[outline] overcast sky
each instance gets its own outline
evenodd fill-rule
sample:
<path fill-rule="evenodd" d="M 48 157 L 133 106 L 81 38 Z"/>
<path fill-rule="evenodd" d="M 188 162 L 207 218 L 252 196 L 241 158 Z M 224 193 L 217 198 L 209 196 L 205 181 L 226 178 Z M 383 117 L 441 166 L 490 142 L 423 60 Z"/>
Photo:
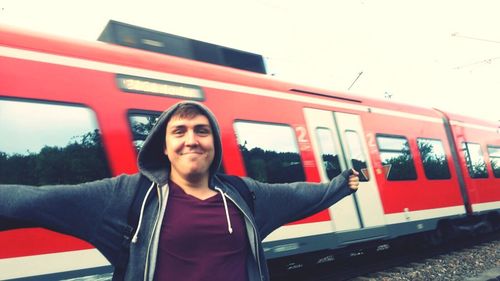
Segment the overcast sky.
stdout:
<path fill-rule="evenodd" d="M 455 0 L 437 1 L 425 0 L 415 1 L 393 0 L 245 0 L 175 0 L 103 0 L 72 1 L 64 0 L 1 0 L 0 5 L 0 23 L 29 28 L 34 30 L 88 40 L 95 40 L 110 19 L 261 54 L 266 58 L 269 72 L 280 78 L 346 92 L 361 72 L 363 72 L 349 92 L 379 98 L 390 95 L 393 100 L 435 107 L 494 121 L 500 120 L 500 15 L 500 1 L 493 0 L 461 1 Z"/>
<path fill-rule="evenodd" d="M 95 115 L 92 111 L 84 107 L 46 104 L 40 103 L 21 102 L 5 100 L 0 100 L 0 128 L 3 136 L 8 136 L 0 138 L 0 145 L 1 151 L 10 154 L 16 153 L 21 154 L 37 153 L 45 146 L 53 146 L 64 147 L 70 143 L 81 143 L 83 135 L 93 132 L 97 127 Z M 64 122 L 61 121 L 61 116 L 64 116 Z M 15 141 L 12 140 L 11 136 L 15 136 Z"/>

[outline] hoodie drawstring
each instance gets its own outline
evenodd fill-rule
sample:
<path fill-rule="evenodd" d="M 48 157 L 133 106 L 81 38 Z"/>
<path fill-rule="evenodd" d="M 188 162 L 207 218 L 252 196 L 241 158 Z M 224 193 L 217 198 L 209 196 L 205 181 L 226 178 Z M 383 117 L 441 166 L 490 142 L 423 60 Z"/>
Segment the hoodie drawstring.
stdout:
<path fill-rule="evenodd" d="M 227 205 L 227 202 L 225 196 L 226 196 L 225 194 L 220 188 L 216 187 L 215 188 L 221 195 L 223 200 L 225 211 L 228 226 L 228 230 L 229 234 L 232 234 L 233 230 L 231 224 L 229 213 Z"/>
<path fill-rule="evenodd" d="M 142 203 L 139 220 L 138 223 L 136 230 L 131 242 L 134 243 L 136 243 L 138 239 L 138 234 L 142 223 L 144 212 L 145 205 L 147 201 L 147 199 L 154 186 L 154 182 L 153 181 L 145 196 Z"/>

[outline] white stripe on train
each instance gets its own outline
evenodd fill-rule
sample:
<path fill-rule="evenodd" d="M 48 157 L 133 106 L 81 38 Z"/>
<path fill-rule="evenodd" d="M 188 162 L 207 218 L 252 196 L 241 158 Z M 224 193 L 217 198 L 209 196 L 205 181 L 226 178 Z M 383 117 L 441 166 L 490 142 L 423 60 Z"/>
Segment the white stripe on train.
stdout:
<path fill-rule="evenodd" d="M 272 232 L 263 242 L 270 242 L 285 239 L 290 239 L 314 235 L 330 233 L 335 231 L 333 223 L 330 221 L 326 221 L 322 222 L 311 223 L 292 225 L 286 225 Z M 384 215 L 386 225 L 411 222 L 449 216 L 460 215 L 465 214 L 465 209 L 463 205 L 458 206 L 430 209 L 415 211 L 409 210 L 406 212 L 387 214 Z M 332 220 L 334 221 L 335 217 L 333 216 Z"/>
<path fill-rule="evenodd" d="M 495 202 L 480 203 L 472 204 L 472 208 L 473 212 L 491 211 L 496 209 L 500 211 L 500 201 L 493 201 Z"/>
<path fill-rule="evenodd" d="M 87 250 L 82 250 L 30 256 L 26 256 L 13 258 L 0 259 L 0 280 L 5 280 L 17 278 L 36 276 L 55 273 L 101 267 L 110 265 L 106 258 L 95 249 L 89 249 Z"/>

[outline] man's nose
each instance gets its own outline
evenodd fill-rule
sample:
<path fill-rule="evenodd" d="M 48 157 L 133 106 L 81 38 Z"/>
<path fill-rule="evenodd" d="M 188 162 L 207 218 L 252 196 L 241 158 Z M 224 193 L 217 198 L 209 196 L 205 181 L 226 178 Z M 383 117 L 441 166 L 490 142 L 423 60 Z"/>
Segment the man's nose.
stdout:
<path fill-rule="evenodd" d="M 185 144 L 188 145 L 196 145 L 198 143 L 196 135 L 194 132 L 195 131 L 187 131 L 186 135 L 185 136 Z"/>

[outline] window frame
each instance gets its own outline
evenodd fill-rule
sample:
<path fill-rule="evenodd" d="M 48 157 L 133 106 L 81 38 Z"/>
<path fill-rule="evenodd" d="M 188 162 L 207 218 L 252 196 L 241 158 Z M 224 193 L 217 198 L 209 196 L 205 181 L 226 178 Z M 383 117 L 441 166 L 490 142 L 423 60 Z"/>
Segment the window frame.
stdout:
<path fill-rule="evenodd" d="M 448 156 L 447 156 L 443 142 L 441 139 L 435 138 L 417 137 L 416 140 L 417 148 L 419 152 L 420 157 L 422 166 L 424 171 L 424 174 L 428 180 L 446 180 L 451 179 L 451 173 Z M 430 178 L 428 174 L 428 167 L 427 169 L 422 155 L 422 151 L 420 149 L 419 140 L 434 141 L 439 142 L 443 151 L 444 160 L 445 160 L 448 177 L 436 178 Z"/>
<path fill-rule="evenodd" d="M 494 177 L 496 178 L 500 178 L 500 156 L 491 156 L 490 149 L 496 149 L 500 150 L 500 146 L 496 145 L 487 145 L 487 148 L 488 156 L 490 160 L 490 164 L 493 174 Z M 495 169 L 493 165 L 493 159 L 498 159 L 498 165 L 499 165 L 495 171 Z"/>
<path fill-rule="evenodd" d="M 48 108 L 40 108 L 40 113 L 47 112 L 52 112 L 47 115 L 37 117 L 41 124 L 42 128 L 51 135 L 58 135 L 59 139 L 67 142 L 65 143 L 46 141 L 46 136 L 36 138 L 43 141 L 43 145 L 38 151 L 38 148 L 25 149 L 26 152 L 21 153 L 17 152 L 3 152 L 7 162 L 10 157 L 21 158 L 31 158 L 30 163 L 34 161 L 43 161 L 35 164 L 42 168 L 42 163 L 49 164 L 43 176 L 37 173 L 30 173 L 35 176 L 28 179 L 27 182 L 16 180 L 12 184 L 45 185 L 52 185 L 56 184 L 67 185 L 76 184 L 98 180 L 111 177 L 112 173 L 111 161 L 108 154 L 106 147 L 103 141 L 103 134 L 96 111 L 88 105 L 80 103 L 57 101 L 42 100 L 27 98 L 18 98 L 0 97 L 0 103 L 6 102 L 19 103 L 20 108 L 27 106 L 34 106 L 37 111 L 37 106 Z M 73 109 L 82 110 L 79 112 L 71 112 L 71 115 L 81 114 L 80 118 L 84 117 L 89 128 L 82 126 L 77 129 L 86 129 L 75 135 L 58 123 L 50 129 L 51 124 L 50 119 L 55 117 L 53 112 L 61 113 L 56 109 L 62 109 L 70 111 Z M 11 137 L 17 138 L 36 133 L 29 131 L 21 136 L 15 134 Z M 68 176 L 54 178 L 51 173 L 63 174 Z M 80 159 L 74 156 L 84 152 L 85 156 Z M 76 163 L 87 169 L 78 169 L 73 165 Z M 91 154 L 96 157 L 97 162 L 91 162 Z M 37 112 L 30 112 L 32 120 Z M 63 159 L 71 159 L 67 164 Z M 9 116 L 1 121 L 10 120 Z M 13 114 L 10 118 L 16 118 Z M 96 133 L 99 135 L 92 137 Z M 61 138 L 60 132 L 63 133 Z M 27 168 L 23 167 L 22 171 Z"/>
<path fill-rule="evenodd" d="M 484 156 L 484 152 L 479 142 L 463 141 L 462 140 L 462 144 L 461 148 L 463 151 L 463 155 L 467 169 L 470 178 L 475 179 L 480 179 L 489 178 L 489 172 L 488 174 L 487 164 Z M 471 174 L 471 168 L 473 168 L 473 166 L 470 159 L 470 153 L 468 148 L 471 144 L 473 145 L 477 145 L 479 148 L 481 153 L 481 157 L 482 163 L 480 164 L 484 164 L 484 168 L 485 176 L 478 176 Z"/>
<path fill-rule="evenodd" d="M 291 181 L 268 181 L 268 177 L 269 171 L 264 166 L 266 175 L 266 180 L 256 179 L 257 180 L 268 183 L 289 183 L 302 181 L 306 181 L 306 172 L 302 158 L 301 152 L 298 139 L 297 133 L 293 126 L 289 124 L 276 122 L 262 121 L 251 120 L 245 119 L 234 119 L 232 125 L 233 129 L 236 140 L 238 146 L 238 150 L 241 156 L 243 161 L 243 165 L 247 176 L 253 178 L 252 173 L 247 165 L 247 160 L 239 147 L 241 144 L 240 142 L 239 131 L 237 128 L 237 123 L 244 123 L 257 125 L 286 127 L 286 128 L 290 129 L 291 136 L 291 140 L 293 143 L 294 151 L 286 152 L 284 153 L 296 153 L 298 157 L 300 167 L 301 175 L 295 175 L 301 177 L 294 179 Z M 257 147 L 265 151 L 262 147 Z"/>
<path fill-rule="evenodd" d="M 315 136 L 317 139 L 318 146 L 320 159 L 322 165 L 321 166 L 325 174 L 329 180 L 331 180 L 342 172 L 342 166 L 340 158 L 340 152 L 336 151 L 335 135 L 334 134 L 330 128 L 323 126 L 317 126 L 314 130 Z M 338 170 L 339 172 L 331 177 L 329 176 L 327 168 L 325 165 L 323 157 L 326 155 L 322 152 L 324 152 L 322 139 L 320 138 L 319 133 L 320 130 L 328 131 L 329 136 L 331 137 L 332 145 L 333 149 L 336 154 L 334 157 L 336 156 L 337 158 L 337 163 L 339 168 Z"/>
<path fill-rule="evenodd" d="M 128 126 L 129 133 L 130 133 L 132 141 L 131 145 L 135 148 L 134 149 L 137 154 L 140 150 L 135 143 L 135 141 L 139 141 L 134 138 L 134 131 L 132 125 L 133 125 L 132 120 L 132 116 L 135 115 L 140 115 L 144 117 L 146 116 L 144 115 L 155 116 L 157 113 L 157 118 L 161 117 L 162 112 L 161 111 L 157 111 L 140 109 L 129 109 L 126 114 Z M 156 126 L 157 121 L 153 126 L 153 127 Z M 149 133 L 145 135 L 147 137 Z M 141 146 L 142 148 L 142 143 Z"/>
<path fill-rule="evenodd" d="M 355 168 L 354 165 L 352 154 L 352 148 L 348 135 L 350 133 L 355 134 L 356 138 L 357 145 L 359 146 L 360 152 L 363 157 L 362 162 L 364 162 L 366 171 L 366 174 L 361 171 L 361 169 L 360 168 L 358 172 L 361 174 L 359 176 L 360 182 L 369 182 L 371 179 L 369 173 L 368 157 L 367 156 L 363 146 L 362 139 L 362 138 L 358 131 L 351 129 L 348 129 L 344 130 L 344 136 L 348 151 L 349 151 L 349 159 L 353 168 Z"/>
<path fill-rule="evenodd" d="M 381 163 L 383 163 L 382 156 L 383 153 L 396 153 L 400 155 L 404 154 L 403 150 L 389 149 L 381 149 L 379 138 L 404 139 L 408 145 L 408 150 L 411 161 L 409 162 L 411 163 L 414 176 L 410 178 L 394 179 L 389 178 L 390 172 L 385 177 L 387 181 L 396 181 L 394 182 L 403 181 L 413 181 L 418 179 L 418 175 L 416 170 L 415 159 L 412 153 L 411 146 L 409 140 L 406 136 L 402 135 L 391 134 L 379 133 L 375 133 L 375 139 L 377 146 Z M 389 171 L 393 171 L 393 167 L 390 168 Z"/>

